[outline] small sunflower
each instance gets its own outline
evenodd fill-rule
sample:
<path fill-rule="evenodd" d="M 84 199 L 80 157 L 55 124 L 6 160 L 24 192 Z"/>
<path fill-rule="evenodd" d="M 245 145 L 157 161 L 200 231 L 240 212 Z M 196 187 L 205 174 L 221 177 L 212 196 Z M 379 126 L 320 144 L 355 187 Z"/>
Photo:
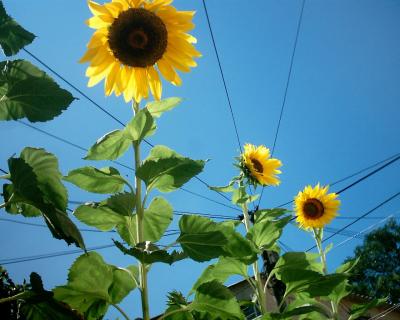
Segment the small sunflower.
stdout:
<path fill-rule="evenodd" d="M 193 46 L 197 39 L 187 33 L 195 27 L 192 21 L 195 11 L 177 11 L 171 4 L 173 0 L 113 0 L 102 5 L 92 1 L 88 1 L 88 5 L 94 16 L 86 21 L 89 27 L 96 29 L 87 46 L 88 49 L 79 62 L 90 62 L 86 75 L 89 79 L 88 86 L 92 87 L 105 78 L 105 94 L 110 96 L 113 92 L 118 96 L 123 94 L 126 102 L 133 100 L 139 103 L 142 98 L 148 98 L 150 91 L 157 101 L 161 98 L 162 86 L 159 73 L 167 80 L 175 85 L 181 85 L 181 80 L 176 70 L 187 72 L 197 65 L 193 58 L 202 56 Z"/>
<path fill-rule="evenodd" d="M 311 186 L 307 186 L 301 193 L 301 190 L 295 198 L 295 210 L 297 217 L 297 221 L 303 229 L 316 228 L 321 228 L 330 223 L 333 218 L 337 216 L 337 212 L 340 205 L 340 200 L 337 200 L 338 195 L 335 193 L 328 193 L 329 186 L 322 187 L 318 184 L 313 189 Z"/>
<path fill-rule="evenodd" d="M 278 185 L 280 182 L 278 178 L 274 175 L 282 173 L 277 169 L 283 165 L 279 159 L 270 158 L 270 153 L 269 149 L 262 145 L 257 147 L 251 144 L 244 144 L 244 152 L 241 157 L 241 167 L 246 176 L 253 184 L 268 185 Z"/>

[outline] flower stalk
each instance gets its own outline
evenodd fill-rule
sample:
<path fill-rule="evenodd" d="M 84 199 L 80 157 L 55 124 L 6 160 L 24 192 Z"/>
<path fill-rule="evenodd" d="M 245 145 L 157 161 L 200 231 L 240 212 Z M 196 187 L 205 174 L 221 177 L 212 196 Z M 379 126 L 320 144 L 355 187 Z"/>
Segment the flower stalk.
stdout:
<path fill-rule="evenodd" d="M 137 237 L 136 242 L 141 244 L 144 240 L 144 227 L 143 223 L 144 219 L 144 208 L 142 204 L 142 183 L 141 179 L 135 176 L 136 200 L 136 217 L 137 221 L 136 226 L 137 228 L 136 233 Z M 139 261 L 139 265 L 140 287 L 142 307 L 143 317 L 144 320 L 150 320 L 149 307 L 148 291 L 147 276 L 147 272 L 145 264 Z M 135 170 L 136 172 L 141 163 L 140 148 L 140 141 L 133 143 L 135 161 Z M 135 115 L 139 112 L 139 103 L 135 101 L 133 103 L 133 109 Z"/>

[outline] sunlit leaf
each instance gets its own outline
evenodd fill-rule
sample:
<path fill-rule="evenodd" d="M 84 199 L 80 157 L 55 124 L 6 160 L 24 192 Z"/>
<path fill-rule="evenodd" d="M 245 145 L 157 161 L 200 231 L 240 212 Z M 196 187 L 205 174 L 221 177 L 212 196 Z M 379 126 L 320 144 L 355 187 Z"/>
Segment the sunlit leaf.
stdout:
<path fill-rule="evenodd" d="M 173 217 L 173 209 L 169 203 L 164 198 L 156 196 L 145 211 L 144 216 L 144 240 L 147 241 L 155 242 L 159 241 L 168 227 L 172 221 Z"/>
<path fill-rule="evenodd" d="M 107 167 L 100 169 L 88 166 L 73 170 L 69 172 L 68 176 L 63 179 L 75 185 L 80 188 L 90 192 L 104 194 L 109 194 L 121 192 L 123 189 L 125 184 L 125 180 L 120 175 L 117 169 L 111 167 Z"/>
<path fill-rule="evenodd" d="M 153 118 L 149 111 L 145 108 L 139 111 L 127 125 L 124 131 L 124 135 L 130 142 L 135 141 L 133 142 L 139 143 L 146 137 L 154 133 L 156 129 L 155 123 Z"/>
<path fill-rule="evenodd" d="M 113 160 L 117 159 L 123 155 L 127 150 L 131 144 L 131 141 L 126 138 L 123 130 L 115 130 L 106 134 L 96 141 L 96 142 L 89 150 L 87 154 L 84 159 L 89 160 Z"/>
<path fill-rule="evenodd" d="M 257 210 L 254 215 L 255 224 L 256 223 L 262 223 L 262 222 L 274 220 L 287 213 L 288 213 L 288 209 L 279 208 L 275 208 L 273 209 L 265 209 Z"/>
<path fill-rule="evenodd" d="M 145 182 L 148 190 L 157 189 L 162 192 L 170 192 L 181 186 L 202 171 L 205 164 L 205 161 L 186 158 L 178 154 L 172 150 L 164 146 L 155 146 L 151 151 L 149 156 L 137 170 L 136 175 Z"/>
<path fill-rule="evenodd" d="M 114 228 L 118 224 L 124 223 L 125 220 L 123 216 L 109 208 L 105 206 L 98 206 L 88 204 L 90 205 L 81 205 L 74 210 L 74 214 L 78 220 L 90 226 L 96 227 L 98 229 L 102 231 L 108 231 Z"/>
<path fill-rule="evenodd" d="M 18 60 L 8 61 L 0 62 L 0 120 L 17 120 L 25 117 L 32 122 L 41 122 L 50 120 L 59 115 L 71 104 L 74 98 L 68 91 L 60 88 L 56 82 L 42 71 L 27 61 Z"/>
<path fill-rule="evenodd" d="M 26 30 L 7 14 L 4 7 L 2 2 L 0 0 L 0 44 L 6 56 L 14 55 L 18 53 L 20 49 L 31 43 L 34 39 L 35 35 L 30 32 Z"/>
<path fill-rule="evenodd" d="M 158 118 L 165 112 L 171 110 L 177 106 L 182 102 L 182 99 L 177 97 L 172 97 L 157 101 L 149 102 L 146 106 L 147 109 L 154 118 Z"/>

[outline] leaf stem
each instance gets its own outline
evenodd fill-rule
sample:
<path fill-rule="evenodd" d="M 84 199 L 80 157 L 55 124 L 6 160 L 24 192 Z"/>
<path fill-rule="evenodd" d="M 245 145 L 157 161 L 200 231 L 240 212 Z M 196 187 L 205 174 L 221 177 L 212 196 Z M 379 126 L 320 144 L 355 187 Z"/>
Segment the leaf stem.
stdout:
<path fill-rule="evenodd" d="M 321 262 L 323 266 L 323 272 L 326 276 L 328 274 L 326 256 L 325 251 L 324 251 L 322 246 L 323 232 L 323 228 L 313 228 L 313 232 L 316 243 L 318 250 L 319 253 L 321 257 Z M 332 314 L 332 318 L 336 320 L 337 318 L 338 320 L 338 314 L 337 307 L 333 301 L 331 301 Z"/>
<path fill-rule="evenodd" d="M 254 276 L 256 281 L 256 291 L 258 299 L 262 314 L 266 314 L 267 312 L 267 303 L 266 296 L 263 289 L 262 280 L 259 272 L 258 265 L 258 261 L 256 261 L 252 264 Z M 244 218 L 245 227 L 247 232 L 249 232 L 251 226 L 250 217 L 249 219 L 248 209 L 246 204 L 243 204 L 242 207 Z"/>
<path fill-rule="evenodd" d="M 144 241 L 144 212 L 142 204 L 141 194 L 142 190 L 142 183 L 141 179 L 135 176 L 136 200 L 137 237 L 136 242 L 140 243 Z M 147 271 L 145 265 L 139 261 L 140 288 L 141 296 L 142 308 L 143 316 L 143 320 L 150 320 L 147 278 Z M 133 142 L 134 153 L 135 161 L 135 169 L 136 173 L 141 163 L 140 152 L 140 142 Z M 132 107 L 135 115 L 139 112 L 139 102 L 133 101 Z"/>
<path fill-rule="evenodd" d="M 126 313 L 124 312 L 122 308 L 121 308 L 116 304 L 112 304 L 112 306 L 116 308 L 122 315 L 126 320 L 130 320 L 130 319 Z"/>
<path fill-rule="evenodd" d="M 0 299 L 0 304 L 3 303 L 4 303 L 20 299 L 21 298 L 25 295 L 26 295 L 26 294 L 25 290 L 24 292 L 19 293 L 13 296 Z"/>

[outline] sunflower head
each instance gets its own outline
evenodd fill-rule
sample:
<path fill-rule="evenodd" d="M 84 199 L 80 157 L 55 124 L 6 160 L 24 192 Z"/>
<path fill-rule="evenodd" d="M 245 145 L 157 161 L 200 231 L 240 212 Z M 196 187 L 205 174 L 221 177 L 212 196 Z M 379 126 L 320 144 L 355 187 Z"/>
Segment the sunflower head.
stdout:
<path fill-rule="evenodd" d="M 279 159 L 270 158 L 270 154 L 269 149 L 262 145 L 257 147 L 251 144 L 244 144 L 244 152 L 241 156 L 240 161 L 240 167 L 242 171 L 248 180 L 254 185 L 258 184 L 263 185 L 277 185 L 281 182 L 275 175 L 281 173 L 281 171 L 277 169 L 283 165 Z"/>
<path fill-rule="evenodd" d="M 202 55 L 192 46 L 197 40 L 188 33 L 194 26 L 191 20 L 195 12 L 189 11 L 177 11 L 171 4 L 173 0 L 113 0 L 102 5 L 90 0 L 87 3 L 94 16 L 86 21 L 88 25 L 96 30 L 87 46 L 87 50 L 80 62 L 90 62 L 86 74 L 89 78 L 88 87 L 93 86 L 105 79 L 105 94 L 110 96 L 113 92 L 118 96 L 122 94 L 127 102 L 133 99 L 137 102 L 144 98 L 148 98 L 150 91 L 157 101 L 161 98 L 162 86 L 159 74 L 163 75 L 165 79 L 175 85 L 181 85 L 181 80 L 176 70 L 187 72 L 197 64 L 193 59 Z"/>
<path fill-rule="evenodd" d="M 297 221 L 303 229 L 317 228 L 321 228 L 330 223 L 333 218 L 337 216 L 337 212 L 340 205 L 340 201 L 336 199 L 338 195 L 334 193 L 328 193 L 328 186 L 322 187 L 318 184 L 313 188 L 310 186 L 306 186 L 304 190 L 299 192 L 295 199 L 295 209 Z"/>

